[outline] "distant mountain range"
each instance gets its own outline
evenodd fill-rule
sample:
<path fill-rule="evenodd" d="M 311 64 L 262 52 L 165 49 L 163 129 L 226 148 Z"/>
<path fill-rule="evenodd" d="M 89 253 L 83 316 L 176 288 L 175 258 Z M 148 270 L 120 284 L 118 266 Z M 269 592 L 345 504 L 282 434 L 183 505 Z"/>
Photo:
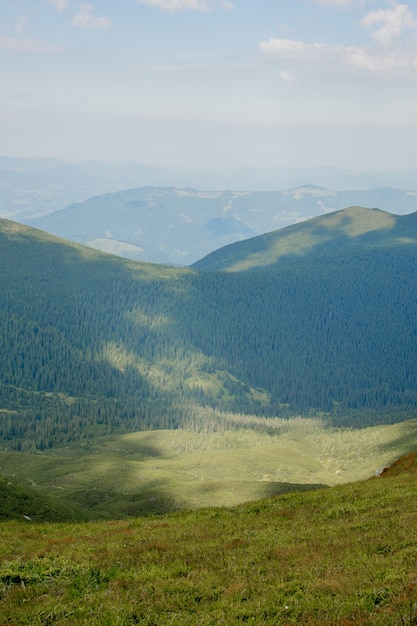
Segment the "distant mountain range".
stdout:
<path fill-rule="evenodd" d="M 219 190 L 274 191 L 312 184 L 335 190 L 364 190 L 382 187 L 410 190 L 417 190 L 417 169 L 405 171 L 389 171 L 357 172 L 334 167 L 324 166 L 305 168 L 278 167 L 267 169 L 249 167 L 232 170 L 194 171 L 176 171 L 132 161 L 113 163 L 99 161 L 79 162 L 67 162 L 50 158 L 15 158 L 2 156 L 0 160 L 0 216 L 20 221 L 27 217 L 41 216 L 64 208 L 71 203 L 84 201 L 93 196 L 141 186 L 178 187 L 189 187 L 214 191 Z M 374 206 L 364 201 L 365 206 Z"/>
<path fill-rule="evenodd" d="M 332 191 L 312 184 L 281 191 L 201 191 L 191 188 L 159 187 L 141 187 L 93 197 L 84 202 L 73 204 L 62 210 L 39 218 L 27 217 L 22 221 L 59 236 L 107 252 L 132 259 L 159 263 L 188 266 L 215 250 L 231 243 L 243 240 L 352 205 L 373 207 L 399 214 L 406 214 L 417 210 L 417 192 L 407 191 L 383 187 L 365 191 Z"/>
<path fill-rule="evenodd" d="M 417 406 L 417 213 L 398 217 L 383 211 L 352 207 L 230 246 L 187 269 L 130 261 L 59 239 L 42 231 L 7 220 L 0 220 L 0 353 L 0 440 L 6 448 L 33 451 L 102 434 L 137 430 L 175 428 L 183 424 L 209 424 L 214 410 L 233 412 L 238 422 L 245 413 L 261 416 L 321 415 L 338 424 L 357 426 L 399 421 L 416 414 Z"/>
<path fill-rule="evenodd" d="M 71 203 L 85 200 L 92 196 L 139 185 L 178 184 L 178 178 L 172 173 L 162 169 L 133 162 L 111 163 L 96 161 L 81 163 L 69 163 L 49 158 L 16 158 L 0 157 L 0 217 L 22 221 L 26 218 L 44 215 L 64 208 Z"/>
<path fill-rule="evenodd" d="M 46 231 L 94 248 L 131 259 L 186 266 L 225 245 L 265 233 L 323 214 L 354 205 L 376 208 L 400 215 L 417 211 L 417 170 L 393 172 L 354 172 L 333 167 L 291 168 L 280 167 L 268 169 L 246 168 L 224 171 L 176 171 L 134 162 L 110 163 L 98 161 L 70 163 L 48 158 L 20 158 L 0 157 L 0 217 L 33 225 Z"/>

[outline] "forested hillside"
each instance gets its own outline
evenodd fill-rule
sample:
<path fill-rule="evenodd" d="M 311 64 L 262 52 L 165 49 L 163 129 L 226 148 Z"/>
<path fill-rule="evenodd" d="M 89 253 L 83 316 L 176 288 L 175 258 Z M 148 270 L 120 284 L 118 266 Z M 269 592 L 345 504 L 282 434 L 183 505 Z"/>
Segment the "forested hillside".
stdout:
<path fill-rule="evenodd" d="M 353 254 L 365 250 L 372 250 L 377 247 L 398 246 L 417 243 L 417 213 L 406 215 L 396 215 L 377 209 L 368 209 L 358 206 L 352 206 L 345 209 L 321 216 L 244 241 L 229 245 L 213 252 L 193 265 L 197 269 L 223 271 L 237 271 L 262 269 L 286 262 L 292 262 L 298 257 L 317 257 L 330 254 L 338 254 L 343 251 Z"/>
<path fill-rule="evenodd" d="M 200 272 L 126 261 L 66 242 L 3 219 L 0 223 L 0 314 L 1 332 L 0 435 L 3 447 L 34 450 L 92 435 L 155 428 L 173 428 L 193 420 L 198 406 L 269 416 L 328 414 L 335 423 L 360 425 L 402 420 L 414 414 L 417 404 L 417 251 L 409 236 L 406 242 L 366 247 L 330 247 L 314 257 L 294 255 L 293 261 L 255 272 Z M 350 216 L 351 229 L 356 216 Z"/>
<path fill-rule="evenodd" d="M 116 258 L 75 246 L 12 222 L 1 221 L 1 355 L 1 438 L 12 446 L 27 449 L 45 448 L 53 443 L 114 431 L 177 426 L 178 420 L 177 397 L 192 396 L 192 391 L 173 391 L 172 387 L 181 376 L 171 373 L 167 383 L 165 369 L 176 361 L 180 362 L 186 349 L 181 330 L 169 311 L 177 305 L 185 273 L 151 266 L 131 265 Z M 187 357 L 189 366 L 193 359 L 191 351 Z"/>

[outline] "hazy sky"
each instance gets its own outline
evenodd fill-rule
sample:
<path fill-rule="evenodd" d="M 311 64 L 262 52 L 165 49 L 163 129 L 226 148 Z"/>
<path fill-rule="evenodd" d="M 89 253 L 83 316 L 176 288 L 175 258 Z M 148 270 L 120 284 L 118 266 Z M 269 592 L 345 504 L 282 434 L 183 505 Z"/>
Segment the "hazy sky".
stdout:
<path fill-rule="evenodd" d="M 96 0 L 88 3 L 75 0 L 0 0 L 0 154 L 4 156 L 48 156 L 71 160 L 100 159 L 114 161 L 133 159 L 144 163 L 201 169 L 209 167 L 334 165 L 356 169 L 399 169 L 417 167 L 417 11 L 414 2 L 402 3 L 392 0 Z"/>

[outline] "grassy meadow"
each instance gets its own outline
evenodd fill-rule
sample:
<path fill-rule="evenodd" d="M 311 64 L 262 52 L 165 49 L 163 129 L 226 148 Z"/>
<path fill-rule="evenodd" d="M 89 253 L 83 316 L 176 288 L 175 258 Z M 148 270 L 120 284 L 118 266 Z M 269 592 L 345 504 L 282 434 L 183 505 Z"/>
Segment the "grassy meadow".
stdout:
<path fill-rule="evenodd" d="M 17 625 L 126 626 L 137 624 L 152 626 L 179 625 L 212 626 L 221 624 L 284 625 L 373 625 L 384 626 L 411 625 L 417 623 L 417 490 L 416 455 L 409 455 L 398 469 L 379 478 L 301 493 L 294 492 L 240 506 L 182 511 L 163 516 L 76 524 L 36 524 L 26 521 L 1 523 L 0 606 L 0 623 Z"/>
<path fill-rule="evenodd" d="M 39 454 L 0 452 L 0 475 L 23 485 L 57 496 L 67 502 L 78 504 L 98 517 L 115 518 L 216 506 L 232 506 L 297 489 L 306 490 L 325 485 L 334 485 L 365 479 L 374 475 L 377 470 L 417 447 L 417 420 L 386 426 L 376 426 L 360 430 L 333 428 L 320 419 L 266 419 L 213 412 L 210 420 L 205 419 L 203 428 L 201 423 L 190 424 L 188 429 L 140 432 L 102 437 Z"/>

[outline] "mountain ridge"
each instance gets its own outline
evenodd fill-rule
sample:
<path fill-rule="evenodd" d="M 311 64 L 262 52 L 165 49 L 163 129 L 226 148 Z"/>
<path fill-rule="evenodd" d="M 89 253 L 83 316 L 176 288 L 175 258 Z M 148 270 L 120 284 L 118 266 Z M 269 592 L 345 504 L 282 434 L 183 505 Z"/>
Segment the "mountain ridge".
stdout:
<path fill-rule="evenodd" d="M 263 191 L 201 190 L 190 187 L 139 187 L 93 197 L 83 202 L 70 205 L 58 212 L 39 218 L 24 218 L 25 222 L 62 237 L 108 252 L 133 259 L 175 265 L 190 265 L 214 250 L 234 242 L 244 240 L 321 215 L 329 214 L 350 205 L 377 206 L 384 210 L 396 206 L 398 214 L 417 210 L 417 196 L 401 190 L 376 189 L 367 191 L 352 191 L 338 192 L 312 185 L 303 186 L 280 191 Z"/>
<path fill-rule="evenodd" d="M 1 289 L 0 293 L 1 353 L 0 437 L 12 449 L 36 450 L 86 437 L 137 430 L 176 428 L 187 422 L 203 424 L 208 409 L 269 417 L 324 415 L 335 424 L 360 426 L 399 421 L 411 417 L 417 406 L 417 330 L 414 323 L 417 318 L 417 246 L 403 242 L 413 234 L 415 215 L 398 218 L 380 211 L 350 209 L 294 226 L 291 231 L 305 238 L 305 231 L 312 227 L 328 237 L 317 244 L 321 254 L 297 256 L 294 240 L 286 262 L 259 267 L 256 272 L 200 271 L 126 260 L 47 235 L 41 231 L 4 222 L 0 240 Z M 340 227 L 346 244 L 348 232 L 359 238 L 384 234 L 385 238 L 360 245 L 340 246 Z M 385 233 L 400 235 L 392 246 Z"/>
<path fill-rule="evenodd" d="M 250 269 L 270 267 L 289 258 L 317 255 L 321 252 L 328 254 L 334 251 L 339 253 L 351 246 L 363 249 L 385 245 L 392 245 L 408 243 L 412 244 L 417 243 L 417 212 L 407 215 L 395 215 L 379 209 L 369 209 L 357 206 L 353 206 L 325 215 L 316 217 L 301 223 L 293 225 L 241 242 L 234 243 L 214 252 L 192 265 L 196 269 L 224 271 L 238 271 Z"/>

